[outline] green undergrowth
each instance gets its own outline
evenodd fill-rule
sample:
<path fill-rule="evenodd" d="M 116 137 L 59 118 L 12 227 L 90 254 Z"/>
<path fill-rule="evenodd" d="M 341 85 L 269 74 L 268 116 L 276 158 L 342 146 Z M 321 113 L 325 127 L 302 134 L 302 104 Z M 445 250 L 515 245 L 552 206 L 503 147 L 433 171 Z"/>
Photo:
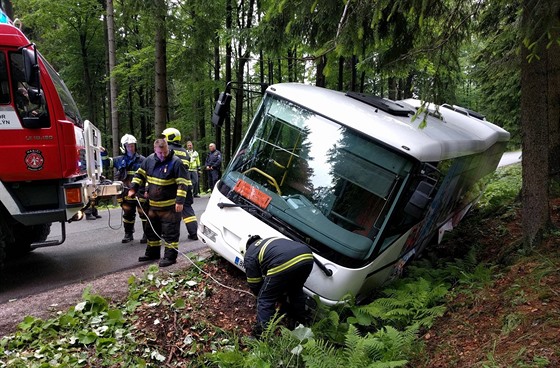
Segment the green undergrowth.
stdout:
<path fill-rule="evenodd" d="M 397 367 L 406 365 L 409 357 L 421 348 L 420 333 L 430 327 L 445 310 L 445 300 L 450 285 L 456 278 L 453 272 L 467 278 L 468 272 L 458 271 L 450 272 L 415 266 L 408 276 L 398 280 L 381 290 L 373 302 L 357 305 L 349 295 L 345 303 L 329 309 L 322 307 L 314 313 L 314 323 L 290 330 L 283 326 L 281 318 L 277 318 L 258 340 L 247 336 L 238 337 L 236 331 L 221 331 L 216 336 L 212 353 L 197 355 L 185 351 L 184 361 L 172 361 L 170 366 L 261 367 Z M 187 289 L 202 277 L 194 267 L 175 275 L 159 273 L 156 266 L 149 268 L 141 279 L 131 278 L 128 299 L 119 305 L 112 305 L 101 296 L 84 291 L 83 301 L 52 319 L 44 320 L 28 316 L 19 325 L 17 332 L 0 340 L 0 367 L 159 367 L 165 359 L 164 353 L 139 337 L 142 333 L 132 328 L 136 309 L 143 305 L 159 304 L 180 311 L 185 304 L 184 292 L 180 298 L 177 291 Z M 460 263 L 454 262 L 455 267 L 462 267 Z"/>
<path fill-rule="evenodd" d="M 185 291 L 203 277 L 198 270 L 192 267 L 177 274 L 159 273 L 157 267 L 150 267 L 142 277 L 129 279 L 129 298 L 116 306 L 86 289 L 81 302 L 51 319 L 43 320 L 29 316 L 22 321 L 15 333 L 0 340 L 0 367 L 157 367 L 161 366 L 254 367 L 404 367 L 423 350 L 424 343 L 421 337 L 446 310 L 446 303 L 458 293 L 471 293 L 473 298 L 494 280 L 493 266 L 478 262 L 477 247 L 473 246 L 459 258 L 433 258 L 428 255 L 408 268 L 406 275 L 383 288 L 367 303 L 357 304 L 350 294 L 341 305 L 330 308 L 320 307 L 314 312 L 312 320 L 307 326 L 301 325 L 292 330 L 285 327 L 281 317 L 275 318 L 259 339 L 239 335 L 238 331 L 221 331 L 212 335 L 217 341 L 209 341 L 212 352 L 200 354 L 192 351 L 183 351 L 176 360 L 166 361 L 163 350 L 158 350 L 153 343 L 148 343 L 134 327 L 135 311 L 145 305 L 167 306 L 182 314 L 185 304 Z M 518 193 L 513 189 L 518 185 L 516 169 L 507 169 L 506 173 L 497 173 L 495 181 L 507 181 L 490 188 L 481 203 L 486 214 L 508 205 Z M 512 315 L 503 329 L 514 328 L 516 316 Z M 165 341 L 166 345 L 173 345 L 174 341 Z M 193 301 L 201 296 L 192 294 Z"/>

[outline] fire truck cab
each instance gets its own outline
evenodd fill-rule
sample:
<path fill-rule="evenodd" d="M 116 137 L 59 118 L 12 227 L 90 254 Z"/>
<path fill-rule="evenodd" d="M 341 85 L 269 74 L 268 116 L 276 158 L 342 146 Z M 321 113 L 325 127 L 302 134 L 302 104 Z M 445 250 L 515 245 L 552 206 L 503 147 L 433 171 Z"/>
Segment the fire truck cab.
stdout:
<path fill-rule="evenodd" d="M 26 252 L 37 247 L 61 244 L 65 239 L 65 223 L 81 219 L 83 212 L 96 197 L 118 195 L 122 190 L 122 182 L 101 183 L 101 163 L 100 148 L 102 144 L 100 131 L 88 121 L 82 120 L 77 107 L 69 91 L 58 74 L 20 30 L 7 20 L 0 24 L 0 269 L 6 254 Z M 46 240 L 53 222 L 60 222 L 62 229 L 62 239 Z"/>

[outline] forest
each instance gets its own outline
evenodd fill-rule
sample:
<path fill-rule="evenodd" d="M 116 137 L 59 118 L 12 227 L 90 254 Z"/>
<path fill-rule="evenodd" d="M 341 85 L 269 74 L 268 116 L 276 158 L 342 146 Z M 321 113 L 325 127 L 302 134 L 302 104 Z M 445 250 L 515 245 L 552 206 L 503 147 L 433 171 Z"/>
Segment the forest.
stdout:
<path fill-rule="evenodd" d="M 167 277 L 150 268 L 142 278 L 129 280 L 129 295 L 117 308 L 86 289 L 83 301 L 56 319 L 44 322 L 29 316 L 22 322 L 17 336 L 0 340 L 0 357 L 24 367 L 33 358 L 70 366 L 130 366 L 202 366 L 278 366 L 378 366 L 424 366 L 545 367 L 558 365 L 558 259 L 560 152 L 560 2 L 552 0 L 392 0 L 309 0 L 218 0 L 212 1 L 138 0 L 2 0 L 1 6 L 60 74 L 80 106 L 81 115 L 102 129 L 106 149 L 118 155 L 120 137 L 127 133 L 137 136 L 143 154 L 150 154 L 152 140 L 168 126 L 181 130 L 183 143 L 190 139 L 204 158 L 209 144 L 214 142 L 223 155 L 225 164 L 232 159 L 266 87 L 275 83 L 298 82 L 341 91 L 357 91 L 396 100 L 413 97 L 438 104 L 449 103 L 473 109 L 511 133 L 510 150 L 523 150 L 522 164 L 513 174 L 519 181 L 511 185 L 509 173 L 496 173 L 496 187 L 486 192 L 485 205 L 446 246 L 453 249 L 438 267 L 419 264 L 404 281 L 381 291 L 370 305 L 349 305 L 347 309 L 324 311 L 311 328 L 270 330 L 265 341 L 246 339 L 247 325 L 222 313 L 223 304 L 241 309 L 251 303 L 230 295 L 227 301 L 200 269 Z M 222 128 L 213 127 L 211 118 L 218 95 L 229 85 L 234 96 Z M 212 259 L 199 266 L 209 272 L 219 270 L 238 288 L 246 287 L 237 273 L 229 273 L 221 260 Z M 478 245 L 478 258 L 461 248 L 462 243 Z M 480 258 L 495 265 L 482 265 Z M 62 337 L 52 345 L 53 336 Z"/>
<path fill-rule="evenodd" d="M 176 127 L 182 132 L 184 141 L 191 140 L 204 158 L 209 143 L 215 142 L 227 164 L 238 145 L 266 86 L 283 82 L 299 82 L 344 91 L 359 91 L 393 99 L 413 97 L 436 103 L 457 104 L 477 111 L 512 134 L 511 149 L 523 148 L 524 237 L 527 244 L 538 243 L 550 226 L 550 183 L 560 174 L 560 111 L 559 100 L 560 86 L 559 5 L 556 1 L 515 0 L 464 1 L 460 0 L 336 1 L 219 0 L 215 1 L 127 0 L 86 0 L 82 1 L 14 0 L 1 2 L 3 7 L 62 76 L 81 108 L 81 114 L 103 130 L 106 146 L 118 155 L 119 138 L 127 132 L 137 136 L 144 154 L 149 154 L 152 139 L 167 127 Z M 229 81 L 234 88 L 231 109 L 221 130 L 214 128 L 210 122 L 215 102 Z"/>
<path fill-rule="evenodd" d="M 148 154 L 151 140 L 168 126 L 179 128 L 186 140 L 192 140 L 204 158 L 208 143 L 214 142 L 228 163 L 240 141 L 265 86 L 283 82 L 300 82 L 343 91 L 359 91 L 393 99 L 413 96 L 427 101 L 460 105 L 477 111 L 512 133 L 511 146 L 523 150 L 523 225 L 526 244 L 540 243 L 550 224 L 550 186 L 560 173 L 560 49 L 560 4 L 554 0 L 482 1 L 441 0 L 363 1 L 280 1 L 256 0 L 180 1 L 162 0 L 134 1 L 86 0 L 82 1 L 14 0 L 1 2 L 2 6 L 59 72 L 79 103 L 82 115 L 104 131 L 107 147 L 117 154 L 120 137 L 127 132 L 137 136 L 144 154 Z M 229 81 L 234 87 L 231 108 L 222 129 L 213 128 L 210 118 L 217 98 Z"/>

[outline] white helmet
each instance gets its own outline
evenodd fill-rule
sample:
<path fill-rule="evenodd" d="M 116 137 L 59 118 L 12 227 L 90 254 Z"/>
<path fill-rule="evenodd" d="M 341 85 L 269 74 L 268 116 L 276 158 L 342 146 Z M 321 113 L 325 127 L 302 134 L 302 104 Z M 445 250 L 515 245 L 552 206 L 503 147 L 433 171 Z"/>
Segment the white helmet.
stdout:
<path fill-rule="evenodd" d="M 167 141 L 168 142 L 172 142 L 179 143 L 180 145 L 181 139 L 181 134 L 179 130 L 175 128 L 166 128 L 162 133 Z"/>
<path fill-rule="evenodd" d="M 133 135 L 129 134 L 125 134 L 121 139 L 120 144 L 121 142 L 121 146 L 120 148 L 122 153 L 126 153 L 126 144 L 137 144 L 137 140 L 136 139 Z"/>
<path fill-rule="evenodd" d="M 242 255 L 244 255 L 248 246 L 252 244 L 257 241 L 257 240 L 262 239 L 259 235 L 252 235 L 251 237 L 250 235 L 246 241 L 243 237 L 240 241 L 239 244 L 239 250 Z"/>

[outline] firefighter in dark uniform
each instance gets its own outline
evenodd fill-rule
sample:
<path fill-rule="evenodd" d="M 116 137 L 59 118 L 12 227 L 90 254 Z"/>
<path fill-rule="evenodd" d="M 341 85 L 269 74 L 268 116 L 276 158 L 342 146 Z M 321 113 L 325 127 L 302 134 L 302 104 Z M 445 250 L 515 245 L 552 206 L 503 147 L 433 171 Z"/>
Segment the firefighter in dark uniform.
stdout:
<path fill-rule="evenodd" d="M 165 244 L 164 258 L 160 260 L 159 267 L 165 267 L 176 263 L 181 225 L 181 215 L 189 187 L 188 173 L 181 160 L 169 148 L 167 141 L 163 137 L 154 141 L 154 153 L 146 158 L 134 176 L 131 189 L 127 193 L 132 198 L 147 182 L 146 195 L 148 199 L 148 209 L 147 216 L 151 223 L 146 227 L 147 243 L 147 248 L 144 256 L 139 257 L 140 262 L 159 259 L 161 254 L 161 239 Z"/>
<path fill-rule="evenodd" d="M 125 134 L 121 139 L 121 145 L 120 149 L 123 154 L 113 158 L 109 157 L 105 149 L 102 148 L 101 156 L 103 161 L 103 166 L 115 169 L 116 173 L 114 179 L 123 182 L 124 187 L 130 188 L 132 179 L 135 173 L 145 159 L 146 158 L 137 152 L 137 140 L 132 134 Z M 117 198 L 123 211 L 123 221 L 125 234 L 122 243 L 127 243 L 133 241 L 133 235 L 135 226 L 136 210 L 142 222 L 142 228 L 145 230 L 146 224 L 146 217 L 142 208 L 138 206 L 138 202 L 132 198 L 123 193 L 123 197 Z M 143 206 L 146 200 L 142 197 L 138 197 Z M 146 243 L 145 232 L 140 243 Z"/>
<path fill-rule="evenodd" d="M 246 250 L 240 249 L 244 255 L 244 264 L 248 284 L 253 294 L 257 296 L 257 323 L 253 331 L 254 335 L 259 335 L 276 312 L 276 302 L 283 302 L 285 295 L 289 298 L 290 303 L 286 310 L 290 318 L 301 321 L 305 314 L 305 296 L 303 292 L 303 286 L 313 268 L 313 255 L 308 245 L 282 238 L 272 238 L 262 239 L 257 235 L 253 235 L 246 243 Z"/>
<path fill-rule="evenodd" d="M 192 179 L 193 174 L 189 171 L 191 158 L 186 149 L 181 144 L 181 135 L 180 131 L 174 128 L 167 128 L 162 133 L 167 141 L 170 149 L 174 151 L 176 156 L 180 158 L 189 174 L 190 188 L 187 193 L 186 200 L 183 207 L 182 218 L 188 232 L 188 239 L 194 240 L 198 240 L 197 231 L 197 219 L 193 208 L 192 207 L 193 202 Z"/>
<path fill-rule="evenodd" d="M 222 156 L 220 151 L 216 149 L 216 145 L 213 143 L 209 143 L 209 152 L 205 162 L 205 168 L 208 174 L 208 192 L 211 192 L 214 188 L 215 185 L 218 181 L 220 177 L 221 173 Z"/>

